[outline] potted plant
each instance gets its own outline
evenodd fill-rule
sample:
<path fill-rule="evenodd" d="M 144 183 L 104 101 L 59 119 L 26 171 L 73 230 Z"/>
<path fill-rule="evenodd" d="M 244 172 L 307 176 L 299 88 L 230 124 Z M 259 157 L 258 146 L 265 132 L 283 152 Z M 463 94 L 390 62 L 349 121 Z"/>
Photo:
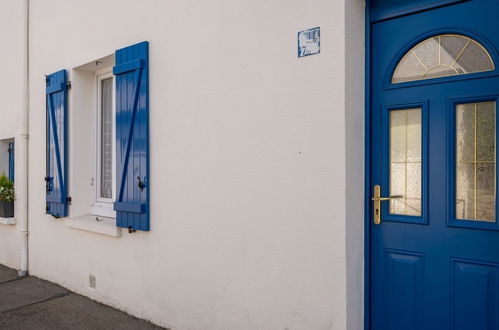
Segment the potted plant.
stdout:
<path fill-rule="evenodd" d="M 0 217 L 6 218 L 10 218 L 14 217 L 14 202 L 15 198 L 14 189 L 14 183 L 10 181 L 3 172 L 0 176 Z"/>

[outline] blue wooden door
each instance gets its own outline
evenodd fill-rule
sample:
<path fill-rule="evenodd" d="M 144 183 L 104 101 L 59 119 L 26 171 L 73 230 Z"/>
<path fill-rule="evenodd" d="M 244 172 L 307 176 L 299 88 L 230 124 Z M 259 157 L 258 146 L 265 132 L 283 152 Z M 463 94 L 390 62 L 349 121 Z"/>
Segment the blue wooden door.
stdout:
<path fill-rule="evenodd" d="M 499 90 L 498 62 L 499 32 L 498 26 L 499 0 L 473 0 L 372 24 L 372 93 L 371 106 L 372 130 L 371 196 L 375 197 L 375 186 L 379 186 L 381 198 L 372 202 L 370 232 L 371 238 L 370 327 L 375 330 L 449 329 L 470 330 L 499 330 L 499 230 L 497 193 L 497 146 Z"/>

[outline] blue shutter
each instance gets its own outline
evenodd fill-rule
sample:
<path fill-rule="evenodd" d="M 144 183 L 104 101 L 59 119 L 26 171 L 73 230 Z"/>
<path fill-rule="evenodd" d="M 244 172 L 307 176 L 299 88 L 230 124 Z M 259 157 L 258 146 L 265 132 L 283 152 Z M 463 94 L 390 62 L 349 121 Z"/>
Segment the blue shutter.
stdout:
<path fill-rule="evenodd" d="M 9 165 L 8 173 L 8 177 L 9 181 L 14 182 L 14 164 L 15 166 L 14 159 L 14 142 L 10 142 L 8 145 Z"/>
<path fill-rule="evenodd" d="M 46 175 L 45 179 L 46 183 L 46 213 L 53 215 L 55 217 L 62 217 L 67 216 L 68 203 L 67 192 L 67 92 L 67 78 L 65 69 L 46 76 Z"/>
<path fill-rule="evenodd" d="M 116 159 L 117 194 L 114 206 L 116 213 L 117 226 L 134 230 L 149 231 L 149 122 L 149 100 L 148 55 L 148 42 L 144 42 L 115 51 L 115 57 L 116 64 L 112 71 L 116 77 Z"/>

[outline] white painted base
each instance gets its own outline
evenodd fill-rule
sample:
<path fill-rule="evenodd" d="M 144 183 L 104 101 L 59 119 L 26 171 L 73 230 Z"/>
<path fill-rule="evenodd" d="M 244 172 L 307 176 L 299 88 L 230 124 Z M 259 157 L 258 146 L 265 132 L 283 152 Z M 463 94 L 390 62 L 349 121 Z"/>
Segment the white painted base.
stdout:
<path fill-rule="evenodd" d="M 9 218 L 4 218 L 0 217 L 0 224 L 10 225 L 14 225 L 16 224 L 16 220 L 15 217 Z"/>
<path fill-rule="evenodd" d="M 79 217 L 70 218 L 65 221 L 66 226 L 72 228 L 96 233 L 113 237 L 121 237 L 121 228 L 115 226 L 115 219 L 109 218 L 98 217 L 94 215 L 87 215 Z"/>

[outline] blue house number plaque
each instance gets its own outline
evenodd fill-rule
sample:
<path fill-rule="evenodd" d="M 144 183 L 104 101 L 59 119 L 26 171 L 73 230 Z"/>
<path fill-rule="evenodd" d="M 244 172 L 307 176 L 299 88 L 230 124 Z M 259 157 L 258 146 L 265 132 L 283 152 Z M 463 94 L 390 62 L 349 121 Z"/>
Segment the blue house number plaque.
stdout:
<path fill-rule="evenodd" d="M 311 55 L 320 54 L 320 27 L 315 28 L 309 29 L 298 33 L 298 57 L 302 57 Z"/>

